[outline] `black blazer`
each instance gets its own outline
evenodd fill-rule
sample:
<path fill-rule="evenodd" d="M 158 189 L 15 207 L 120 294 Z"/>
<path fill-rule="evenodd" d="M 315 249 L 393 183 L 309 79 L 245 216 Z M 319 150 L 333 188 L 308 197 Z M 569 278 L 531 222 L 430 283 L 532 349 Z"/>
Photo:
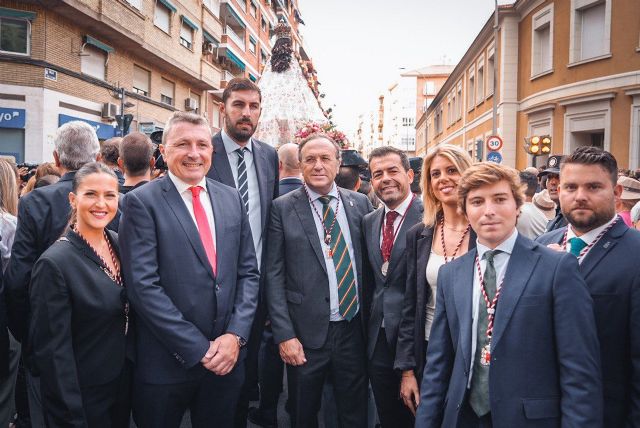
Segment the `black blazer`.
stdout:
<path fill-rule="evenodd" d="M 300 178 L 296 177 L 284 177 L 279 182 L 279 196 L 284 195 L 302 186 L 304 182 Z"/>
<path fill-rule="evenodd" d="M 414 370 L 417 379 L 421 379 L 424 368 L 426 351 L 424 347 L 424 336 L 426 320 L 426 306 L 431 296 L 431 288 L 426 279 L 426 269 L 429 259 L 435 229 L 420 223 L 411 228 L 407 233 L 407 252 L 406 256 L 407 270 L 407 277 L 402 314 L 402 319 L 399 329 L 394 368 L 398 370 Z M 475 248 L 477 236 L 471 228 L 470 233 L 468 250 Z"/>
<path fill-rule="evenodd" d="M 86 425 L 83 403 L 91 392 L 87 387 L 102 385 L 115 380 L 122 374 L 126 356 L 125 315 L 126 290 L 112 280 L 104 271 L 104 264 L 87 243 L 74 232 L 69 230 L 64 237 L 47 249 L 35 264 L 30 288 L 31 318 L 29 338 L 33 353 L 32 358 L 33 367 L 40 376 L 43 410 L 50 426 L 81 426 Z M 114 251 L 118 253 L 117 234 L 107 231 Z"/>
<path fill-rule="evenodd" d="M 281 197 L 274 201 L 268 231 L 268 242 L 266 280 L 266 295 L 275 343 L 279 343 L 297 337 L 305 348 L 320 349 L 326 342 L 329 324 L 330 306 L 329 287 L 325 259 L 309 202 L 304 189 L 300 188 Z M 362 218 L 373 209 L 366 196 L 346 189 L 338 188 L 343 202 L 341 206 L 347 216 L 354 253 L 357 274 L 358 294 L 361 312 L 364 308 L 362 289 Z M 359 317 L 364 324 L 363 317 Z"/>
<path fill-rule="evenodd" d="M 70 209 L 68 195 L 72 188 L 72 182 L 76 172 L 67 172 L 57 183 L 34 190 L 20 199 L 18 210 L 18 222 L 10 262 L 5 274 L 6 293 L 9 318 L 9 327 L 15 338 L 20 341 L 26 338 L 28 330 L 29 298 L 29 284 L 33 266 L 42 253 L 62 235 L 69 221 Z M 23 345 L 23 355 L 28 355 L 28 348 Z"/>
<path fill-rule="evenodd" d="M 367 351 L 368 358 L 372 357 L 383 319 L 385 324 L 385 334 L 389 348 L 395 351 L 399 326 L 402 316 L 403 302 L 406 284 L 407 264 L 405 260 L 406 254 L 406 234 L 409 229 L 421 221 L 423 209 L 422 203 L 418 197 L 415 197 L 406 213 L 392 250 L 387 275 L 382 275 L 381 270 L 383 262 L 380 246 L 380 237 L 384 219 L 385 208 L 383 206 L 365 216 L 363 220 L 363 231 L 365 235 L 366 255 L 363 274 L 365 294 L 370 297 L 371 303 L 367 331 L 368 342 Z"/>
<path fill-rule="evenodd" d="M 2 267 L 0 262 L 0 382 L 7 381 L 6 376 L 8 375 L 9 367 L 9 339 L 7 327 L 7 311 L 5 299 L 5 291 L 3 285 L 3 280 Z"/>

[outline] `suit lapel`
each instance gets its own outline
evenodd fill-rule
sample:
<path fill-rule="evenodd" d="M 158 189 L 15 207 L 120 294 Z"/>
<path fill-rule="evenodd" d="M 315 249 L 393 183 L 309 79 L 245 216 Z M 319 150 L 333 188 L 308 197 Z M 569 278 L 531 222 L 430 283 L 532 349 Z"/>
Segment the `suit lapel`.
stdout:
<path fill-rule="evenodd" d="M 253 139 L 252 138 L 253 157 L 259 190 L 261 210 L 261 223 L 263 230 L 267 223 L 267 207 L 266 207 L 268 198 L 273 196 L 269 195 L 267 187 L 268 183 L 268 161 L 266 157 L 266 154 L 260 143 Z"/>
<path fill-rule="evenodd" d="M 326 265 L 323 252 L 321 246 L 317 232 L 316 225 L 313 216 L 315 215 L 312 211 L 303 188 L 302 187 L 294 191 L 294 208 L 302 225 L 302 227 L 318 259 L 320 265 L 326 274 Z"/>
<path fill-rule="evenodd" d="M 414 196 L 414 199 L 408 208 L 405 214 L 405 217 L 397 234 L 392 250 L 390 261 L 389 272 L 386 278 L 390 278 L 393 271 L 399 263 L 405 263 L 405 260 L 400 256 L 404 253 L 406 246 L 406 232 L 421 219 L 421 211 L 419 203 Z"/>
<path fill-rule="evenodd" d="M 540 256 L 532 251 L 534 243 L 524 239 L 520 234 L 514 245 L 513 250 L 508 262 L 498 303 L 495 319 L 491 347 L 495 349 L 508 324 L 519 299 L 524 290 L 534 268 Z"/>
<path fill-rule="evenodd" d="M 463 262 L 461 268 L 453 270 L 453 277 L 454 299 L 460 325 L 460 331 L 462 351 L 465 362 L 465 367 L 469 367 L 471 362 L 472 328 L 472 309 L 473 289 L 475 268 L 474 267 L 474 262 L 477 250 L 473 249 L 462 257 Z"/>
<path fill-rule="evenodd" d="M 165 176 L 163 184 L 163 196 L 170 210 L 173 212 L 188 238 L 193 248 L 201 262 L 207 269 L 212 278 L 215 278 L 204 248 L 197 228 L 182 198 L 168 176 Z M 217 230 L 217 220 L 216 218 L 216 232 Z M 214 210 L 214 216 L 216 215 Z"/>
<path fill-rule="evenodd" d="M 215 226 L 215 233 L 216 241 L 215 239 L 216 257 L 217 265 L 222 266 L 226 265 L 226 256 L 227 252 L 217 250 L 224 247 L 220 244 L 227 242 L 227 238 L 226 233 L 227 227 L 221 203 L 221 198 L 219 190 L 212 184 L 212 180 L 207 180 L 207 188 L 212 208 Z M 207 266 L 211 266 L 208 262 Z M 218 270 L 218 274 L 220 274 L 220 270 Z"/>
<path fill-rule="evenodd" d="M 614 248 L 618 240 L 626 231 L 629 227 L 619 217 L 616 223 L 596 244 L 588 253 L 583 260 L 580 266 L 580 270 L 585 280 L 589 274 L 598 264 L 605 255 Z"/>
<path fill-rule="evenodd" d="M 380 233 L 384 216 L 384 207 L 383 207 L 376 210 L 371 221 L 370 228 L 368 235 L 368 245 L 371 249 L 371 261 L 376 275 L 380 275 L 380 270 L 383 262 L 379 244 L 380 242 Z"/>
<path fill-rule="evenodd" d="M 231 168 L 222 137 L 220 132 L 213 137 L 214 149 L 214 154 L 213 161 L 209 176 L 211 178 L 222 183 L 235 188 L 236 186 L 231 169 Z"/>

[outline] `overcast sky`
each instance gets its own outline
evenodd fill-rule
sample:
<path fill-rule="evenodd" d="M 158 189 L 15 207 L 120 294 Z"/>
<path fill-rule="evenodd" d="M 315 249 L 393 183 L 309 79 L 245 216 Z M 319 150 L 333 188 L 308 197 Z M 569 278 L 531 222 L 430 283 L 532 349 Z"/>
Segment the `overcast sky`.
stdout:
<path fill-rule="evenodd" d="M 333 119 L 341 130 L 351 133 L 357 128 L 357 116 L 375 108 L 378 96 L 396 80 L 404 67 L 407 71 L 429 65 L 443 64 L 455 64 L 459 61 L 494 10 L 494 1 L 488 0 L 298 0 L 305 26 L 300 26 L 306 46 L 318 72 L 318 78 L 321 83 L 320 90 L 327 95 L 322 105 L 326 108 L 335 105 Z M 499 0 L 499 4 L 511 3 L 507 0 Z"/>

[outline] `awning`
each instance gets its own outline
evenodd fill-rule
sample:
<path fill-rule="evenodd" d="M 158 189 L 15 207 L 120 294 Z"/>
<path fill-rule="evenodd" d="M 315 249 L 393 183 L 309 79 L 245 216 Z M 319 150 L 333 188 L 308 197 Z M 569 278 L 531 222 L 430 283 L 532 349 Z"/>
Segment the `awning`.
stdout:
<path fill-rule="evenodd" d="M 249 78 L 252 82 L 256 82 L 257 81 L 256 77 L 251 74 L 249 74 Z"/>
<path fill-rule="evenodd" d="M 219 45 L 219 41 L 213 36 L 205 30 L 203 30 L 203 37 L 205 41 L 215 45 L 217 46 Z"/>
<path fill-rule="evenodd" d="M 177 11 L 177 8 L 168 0 L 158 0 L 158 2 L 162 4 L 174 13 L 178 12 Z"/>
<path fill-rule="evenodd" d="M 250 41 L 257 45 L 257 43 L 256 39 L 252 36 L 250 35 L 249 37 Z"/>
<path fill-rule="evenodd" d="M 229 12 L 238 23 L 243 29 L 247 27 L 246 26 L 242 19 L 235 11 L 230 5 L 229 3 L 225 3 Z"/>
<path fill-rule="evenodd" d="M 110 53 L 114 52 L 114 48 L 113 48 L 109 46 L 88 35 L 84 35 L 84 42 L 85 44 L 89 44 L 95 47 L 108 53 Z"/>
<path fill-rule="evenodd" d="M 0 8 L 0 17 L 13 18 L 32 20 L 36 18 L 37 14 L 34 12 L 5 8 Z"/>
<path fill-rule="evenodd" d="M 225 52 L 226 57 L 231 61 L 243 71 L 244 71 L 246 67 L 243 61 L 234 54 L 228 49 L 226 49 Z"/>
<path fill-rule="evenodd" d="M 190 20 L 184 15 L 182 15 L 182 22 L 197 32 L 199 28 L 197 25 Z"/>

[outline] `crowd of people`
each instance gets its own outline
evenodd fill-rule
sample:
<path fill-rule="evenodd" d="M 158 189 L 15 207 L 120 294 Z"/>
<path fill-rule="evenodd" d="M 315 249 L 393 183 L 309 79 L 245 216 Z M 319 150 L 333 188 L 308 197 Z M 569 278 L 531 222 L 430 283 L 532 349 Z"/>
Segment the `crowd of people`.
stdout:
<path fill-rule="evenodd" d="M 286 143 L 276 149 L 253 138 L 261 111 L 261 90 L 248 79 L 233 79 L 223 92 L 224 128 L 214 136 L 202 115 L 173 112 L 162 135 L 161 162 L 149 137 L 138 132 L 100 143 L 91 125 L 71 121 L 57 129 L 53 163 L 40 165 L 30 178 L 6 160 L 0 160 L 0 252 L 2 264 L 0 309 L 0 426 L 35 427 L 129 427 L 131 418 L 139 428 L 179 427 L 187 410 L 193 427 L 245 427 L 248 421 L 263 427 L 279 426 L 278 402 L 286 380 L 286 411 L 293 427 L 377 427 L 640 427 L 640 264 L 635 261 L 640 241 L 640 183 L 619 168 L 611 153 L 586 146 L 564 156 L 550 156 L 544 168 L 519 170 L 489 162 L 474 163 L 467 152 L 448 143 L 430 149 L 424 159 L 409 159 L 403 151 L 388 146 L 374 149 L 367 160 L 341 148 L 326 134 L 312 134 L 298 144 Z"/>

